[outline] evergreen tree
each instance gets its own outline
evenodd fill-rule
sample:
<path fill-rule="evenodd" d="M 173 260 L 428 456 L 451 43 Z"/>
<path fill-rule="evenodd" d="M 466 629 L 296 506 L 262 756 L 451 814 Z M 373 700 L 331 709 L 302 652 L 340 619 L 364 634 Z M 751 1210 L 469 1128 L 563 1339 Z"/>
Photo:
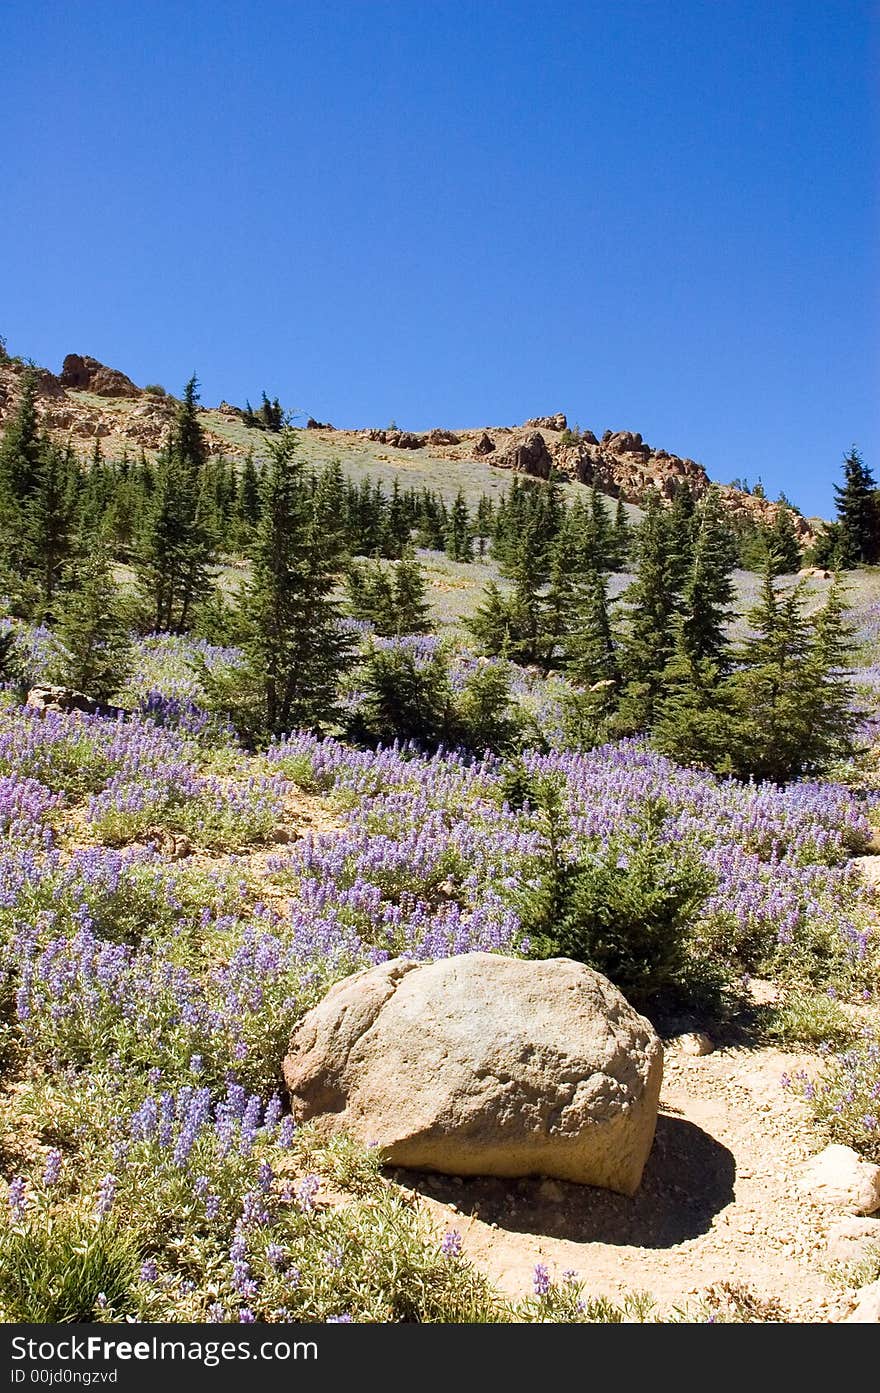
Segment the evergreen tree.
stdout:
<path fill-rule="evenodd" d="M 403 634 L 422 634 L 430 631 L 430 605 L 428 601 L 428 589 L 422 569 L 410 551 L 405 553 L 395 567 L 393 601 L 397 625 L 396 632 Z"/>
<path fill-rule="evenodd" d="M 270 446 L 270 456 L 261 485 L 261 504 L 252 556 L 252 576 L 246 587 L 241 609 L 247 636 L 244 645 L 251 673 L 260 687 L 263 728 L 274 736 L 299 727 L 324 728 L 336 719 L 339 682 L 351 659 L 349 637 L 340 624 L 340 608 L 333 594 L 341 557 L 338 549 L 318 524 L 316 507 L 300 461 L 296 457 L 296 435 L 286 428 Z"/>
<path fill-rule="evenodd" d="M 854 445 L 843 461 L 844 485 L 834 487 L 840 532 L 841 565 L 851 567 L 861 564 L 875 564 L 880 556 L 880 512 L 878 514 L 876 484 L 871 472 L 865 465 L 857 449 Z"/>
<path fill-rule="evenodd" d="M 473 558 L 473 553 L 469 512 L 465 502 L 463 492 L 459 490 L 449 515 L 448 527 L 445 542 L 445 550 L 451 559 L 458 562 L 470 562 Z"/>
<path fill-rule="evenodd" d="M 679 651 L 691 670 L 709 662 L 721 673 L 728 665 L 726 627 L 736 595 L 732 575 L 735 556 L 735 541 L 726 521 L 719 492 L 713 487 L 706 495 L 696 516 L 696 532 L 691 568 L 684 586 L 679 627 Z"/>
<path fill-rule="evenodd" d="M 579 608 L 574 629 L 568 638 L 568 649 L 567 675 L 578 687 L 591 688 L 599 684 L 609 684 L 616 688 L 620 680 L 620 673 L 609 614 L 607 588 L 603 573 L 592 567 L 587 573 L 581 590 Z M 605 697 L 610 694 L 606 688 Z"/>
<path fill-rule="evenodd" d="M 802 553 L 791 508 L 783 503 L 778 509 L 772 525 L 767 531 L 766 542 L 774 574 L 778 576 L 794 574 L 799 569 L 802 559 Z"/>
<path fill-rule="evenodd" d="M 614 570 L 615 554 L 614 532 L 606 500 L 603 494 L 593 485 L 590 491 L 591 550 L 596 568 L 601 572 Z"/>
<path fill-rule="evenodd" d="M 35 587 L 34 617 L 51 620 L 56 597 L 64 582 L 66 569 L 73 556 L 75 543 L 74 525 L 77 507 L 76 487 L 79 475 L 69 450 L 46 442 L 41 453 L 32 490 L 23 505 L 21 566 L 24 573 L 31 578 Z"/>
<path fill-rule="evenodd" d="M 759 601 L 747 618 L 755 632 L 743 645 L 741 666 L 731 675 L 730 684 L 738 713 L 739 741 L 732 741 L 732 756 L 738 762 L 734 772 L 780 783 L 825 769 L 830 759 L 849 750 L 853 726 L 852 695 L 843 669 L 849 649 L 849 635 L 843 617 L 840 584 L 833 585 L 826 606 L 813 626 L 805 612 L 803 582 L 782 596 L 776 592 L 771 564 L 767 564 Z"/>
<path fill-rule="evenodd" d="M 568 637 L 574 624 L 579 595 L 579 585 L 584 559 L 584 537 L 578 534 L 577 520 L 570 509 L 551 547 L 549 583 L 542 605 L 541 629 L 541 656 L 543 665 L 549 668 L 565 658 Z"/>
<path fill-rule="evenodd" d="M 381 551 L 384 556 L 391 559 L 399 559 L 410 540 L 410 524 L 407 514 L 406 504 L 401 491 L 398 478 L 395 477 L 382 531 Z"/>
<path fill-rule="evenodd" d="M 45 440 L 39 428 L 36 411 L 37 381 L 35 372 L 27 372 L 22 379 L 21 395 L 17 408 L 7 423 L 0 441 L 0 521 L 7 508 L 15 513 L 36 487 L 38 473 L 42 464 Z"/>
<path fill-rule="evenodd" d="M 104 703 L 123 686 L 131 671 L 133 650 L 127 624 L 119 604 L 118 590 L 112 577 L 106 552 L 99 548 L 88 557 L 77 586 L 66 595 L 57 629 L 62 651 L 55 663 L 52 674 L 53 680 Z"/>
<path fill-rule="evenodd" d="M 611 538 L 611 562 L 610 569 L 614 571 L 621 571 L 627 568 L 632 542 L 632 532 L 622 497 L 618 498 Z"/>
<path fill-rule="evenodd" d="M 680 527 L 672 525 L 656 491 L 652 490 L 647 498 L 645 517 L 638 531 L 635 545 L 636 577 L 623 596 L 628 608 L 620 643 L 621 665 L 625 686 L 621 715 L 622 729 L 638 730 L 650 726 L 669 662 L 675 650 L 677 620 L 682 608 L 681 588 L 683 584 L 685 561 Z"/>
<path fill-rule="evenodd" d="M 513 617 L 510 598 L 502 593 L 495 581 L 491 579 L 484 589 L 484 599 L 469 620 L 464 621 L 467 628 L 476 641 L 481 653 L 488 656 L 499 656 L 508 654 L 512 645 L 512 633 Z"/>
<path fill-rule="evenodd" d="M 371 745 L 389 745 L 396 740 L 413 742 L 425 748 L 433 748 L 442 742 L 449 728 L 451 711 L 451 689 L 447 659 L 440 648 L 425 659 L 409 646 L 396 645 L 388 648 L 371 647 L 358 674 L 358 686 L 362 694 L 359 706 L 349 721 L 349 735 L 358 742 Z"/>
<path fill-rule="evenodd" d="M 198 384 L 194 375 L 186 385 L 171 444 L 157 460 L 154 484 L 146 499 L 145 512 L 135 564 L 139 585 L 155 629 L 183 633 L 189 626 L 193 607 L 209 595 L 212 588 L 211 567 L 215 538 L 210 525 L 210 496 L 206 474 L 207 447 L 197 418 Z"/>

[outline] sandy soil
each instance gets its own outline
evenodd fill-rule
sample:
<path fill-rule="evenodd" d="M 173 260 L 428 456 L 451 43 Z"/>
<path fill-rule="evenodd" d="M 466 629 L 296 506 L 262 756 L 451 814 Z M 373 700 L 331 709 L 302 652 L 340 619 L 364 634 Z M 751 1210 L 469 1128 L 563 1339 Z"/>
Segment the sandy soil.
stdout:
<path fill-rule="evenodd" d="M 639 1192 L 632 1200 L 590 1187 L 552 1181 L 459 1180 L 397 1172 L 398 1179 L 418 1192 L 441 1232 L 449 1226 L 461 1232 L 465 1252 L 507 1293 L 523 1295 L 530 1293 L 534 1263 L 543 1261 L 557 1278 L 567 1269 L 576 1270 L 590 1295 L 619 1296 L 636 1290 L 652 1294 L 659 1312 L 693 1311 L 701 1299 L 717 1300 L 727 1285 L 748 1293 L 779 1319 L 816 1322 L 840 1319 L 851 1299 L 828 1274 L 827 1227 L 839 1214 L 819 1206 L 797 1188 L 798 1165 L 824 1145 L 808 1122 L 806 1107 L 780 1085 L 781 1074 L 802 1067 L 816 1069 L 817 1057 L 768 1049 L 726 1048 L 702 1057 L 690 1057 L 671 1045 L 667 1048 L 664 1084 L 655 1142 Z"/>

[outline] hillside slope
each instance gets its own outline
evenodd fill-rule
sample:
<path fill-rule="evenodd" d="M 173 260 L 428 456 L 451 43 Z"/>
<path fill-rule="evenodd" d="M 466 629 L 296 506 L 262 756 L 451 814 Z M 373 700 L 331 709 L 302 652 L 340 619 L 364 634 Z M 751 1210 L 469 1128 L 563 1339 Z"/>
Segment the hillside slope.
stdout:
<path fill-rule="evenodd" d="M 300 432 L 304 457 L 317 465 L 338 457 L 354 476 L 367 473 L 389 483 L 396 477 L 407 486 L 431 488 L 450 498 L 461 488 L 470 502 L 504 488 L 511 471 L 546 480 L 550 475 L 597 487 L 603 492 L 638 507 L 652 487 L 669 498 L 680 484 L 687 483 L 697 498 L 709 487 L 710 479 L 703 465 L 647 444 L 639 433 L 605 431 L 600 440 L 591 431 L 571 432 L 564 413 L 532 419 L 519 426 L 495 426 L 416 433 L 394 429 L 338 430 L 310 419 Z M 89 357 L 69 353 L 59 375 L 11 357 L 0 362 L 0 427 L 16 407 L 27 372 L 36 372 L 39 417 L 48 431 L 81 447 L 100 439 L 105 457 L 116 458 L 125 450 L 157 451 L 166 441 L 175 417 L 176 400 L 157 389 L 141 389 L 124 374 Z M 242 409 L 225 402 L 202 410 L 199 417 L 211 452 L 242 459 L 252 449 L 258 458 L 265 453 L 270 435 L 247 424 Z M 720 486 L 726 507 L 732 515 L 772 524 L 780 505 L 724 484 Z M 815 534 L 809 520 L 794 516 L 800 541 L 807 544 Z"/>

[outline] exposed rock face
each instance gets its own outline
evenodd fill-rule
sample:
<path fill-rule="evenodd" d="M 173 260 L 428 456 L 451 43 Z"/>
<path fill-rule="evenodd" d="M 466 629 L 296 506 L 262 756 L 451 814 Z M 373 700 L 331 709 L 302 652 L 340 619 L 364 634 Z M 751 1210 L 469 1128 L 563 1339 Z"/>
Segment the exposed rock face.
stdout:
<path fill-rule="evenodd" d="M 98 714 L 105 716 L 124 717 L 130 714 L 124 709 L 116 706 L 103 704 L 85 694 L 58 685 L 40 684 L 30 689 L 25 703 L 27 707 L 42 714 L 50 712 L 68 714 L 75 712 L 93 715 Z"/>
<path fill-rule="evenodd" d="M 92 357 L 69 353 L 64 359 L 60 381 L 65 388 L 88 391 L 100 396 L 115 397 L 133 397 L 141 395 L 141 390 L 122 372 L 108 367 Z"/>
<path fill-rule="evenodd" d="M 389 1164 L 456 1175 L 548 1176 L 634 1194 L 653 1141 L 662 1071 L 662 1046 L 649 1022 L 637 1014 L 607 978 L 566 958 L 533 963 L 481 952 L 425 964 L 400 958 L 360 972 L 337 984 L 297 1026 L 283 1070 L 296 1120 L 312 1120 L 322 1134 L 348 1130 L 364 1142 L 377 1142 Z"/>
<path fill-rule="evenodd" d="M 333 431 L 336 429 L 331 424 L 318 421 L 312 417 L 308 417 L 306 424 L 306 429 L 311 430 L 318 430 Z"/>
<path fill-rule="evenodd" d="M 800 1188 L 814 1198 L 852 1214 L 869 1215 L 880 1209 L 880 1167 L 861 1158 L 852 1148 L 837 1144 L 831 1144 L 803 1165 L 799 1181 Z"/>
<path fill-rule="evenodd" d="M 546 416 L 530 419 L 524 423 L 526 429 L 531 429 L 557 431 L 561 432 L 567 430 L 568 426 L 566 414 L 560 412 L 550 416 Z"/>
<path fill-rule="evenodd" d="M 483 431 L 473 450 L 474 455 L 482 457 L 494 452 L 496 448 L 495 443 L 486 431 Z"/>
<path fill-rule="evenodd" d="M 425 438 L 425 443 L 432 445 L 458 445 L 460 442 L 460 437 L 452 431 L 439 428 L 435 428 L 428 432 Z"/>
<path fill-rule="evenodd" d="M 493 466 L 500 468 L 507 468 L 539 478 L 548 479 L 553 466 L 553 456 L 548 448 L 543 436 L 538 430 L 533 430 L 514 442 L 501 452 L 496 454 L 492 461 Z"/>
<path fill-rule="evenodd" d="M 97 702 L 86 695 L 58 685 L 43 684 L 33 687 L 28 693 L 25 706 L 44 713 L 48 711 L 66 713 L 77 711 L 93 715 L 99 708 Z"/>

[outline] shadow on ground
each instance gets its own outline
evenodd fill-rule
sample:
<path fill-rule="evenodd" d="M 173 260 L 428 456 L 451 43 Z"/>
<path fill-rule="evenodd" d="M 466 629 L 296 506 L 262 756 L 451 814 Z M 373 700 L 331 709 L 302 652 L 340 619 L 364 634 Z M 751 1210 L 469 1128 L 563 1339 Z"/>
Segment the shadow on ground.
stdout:
<path fill-rule="evenodd" d="M 732 1153 L 699 1127 L 683 1119 L 660 1112 L 654 1144 L 639 1191 L 632 1199 L 590 1186 L 538 1179 L 508 1180 L 486 1177 L 460 1179 L 399 1170 L 394 1174 L 401 1185 L 423 1195 L 456 1206 L 463 1216 L 473 1216 L 504 1230 L 575 1241 L 647 1248 L 668 1248 L 707 1232 L 715 1216 L 733 1201 L 736 1167 Z"/>

